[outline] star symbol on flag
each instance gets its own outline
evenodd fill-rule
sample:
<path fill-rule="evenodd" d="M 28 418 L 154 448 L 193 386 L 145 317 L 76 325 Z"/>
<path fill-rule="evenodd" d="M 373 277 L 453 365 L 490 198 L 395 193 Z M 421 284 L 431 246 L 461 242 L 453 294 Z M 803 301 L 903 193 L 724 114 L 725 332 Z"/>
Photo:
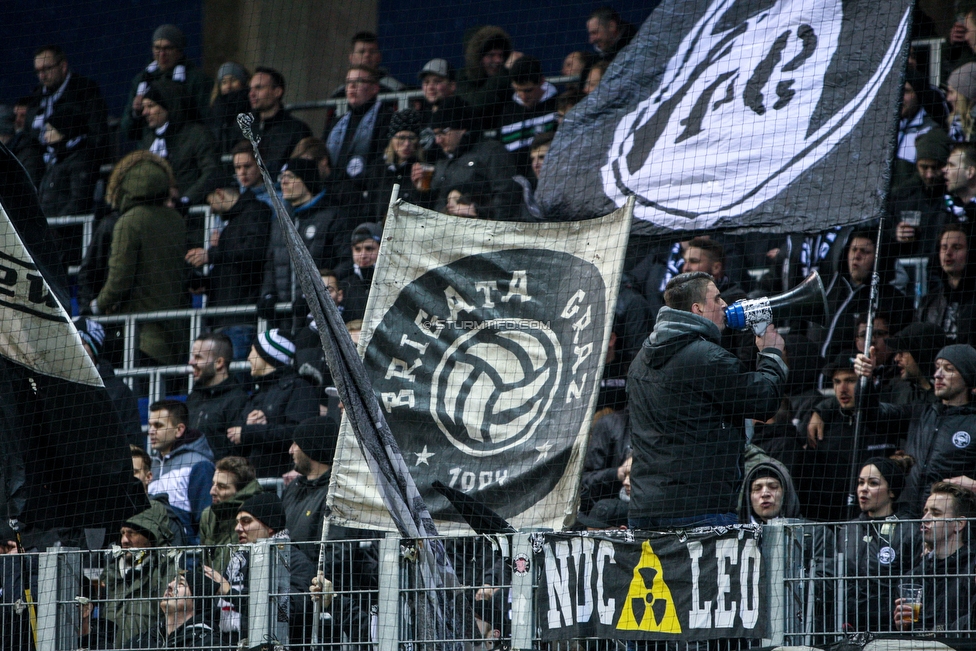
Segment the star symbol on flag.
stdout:
<path fill-rule="evenodd" d="M 429 453 L 426 444 L 421 453 L 414 453 L 417 457 L 416 467 L 422 464 L 429 466 L 428 459 L 436 453 Z"/>
<path fill-rule="evenodd" d="M 541 461 L 547 458 L 549 451 L 555 445 L 549 441 L 546 441 L 545 443 L 535 448 L 539 452 L 539 456 L 537 461 Z"/>

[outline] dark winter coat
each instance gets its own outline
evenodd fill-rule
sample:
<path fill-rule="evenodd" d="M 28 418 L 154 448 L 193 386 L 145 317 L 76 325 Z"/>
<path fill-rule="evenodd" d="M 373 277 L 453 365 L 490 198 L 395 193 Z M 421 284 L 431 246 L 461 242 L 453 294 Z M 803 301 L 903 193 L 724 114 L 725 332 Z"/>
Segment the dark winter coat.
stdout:
<path fill-rule="evenodd" d="M 498 75 L 491 77 L 486 76 L 481 65 L 482 51 L 486 44 L 493 41 L 505 43 L 504 49 L 506 58 L 512 49 L 510 38 L 506 32 L 498 27 L 489 25 L 477 29 L 467 40 L 465 47 L 465 67 L 457 73 L 458 80 L 457 95 L 470 105 L 479 121 L 481 129 L 491 129 L 497 127 L 497 119 L 506 101 L 511 94 L 511 79 L 507 69 L 503 69 Z"/>
<path fill-rule="evenodd" d="M 896 405 L 878 402 L 877 393 L 869 388 L 863 397 L 865 422 L 870 426 L 887 428 L 892 435 L 907 437 L 905 452 L 916 460 L 909 472 L 904 489 L 899 496 L 898 505 L 908 516 L 918 519 L 933 483 L 958 476 L 972 476 L 976 465 L 976 403 L 959 406 L 947 406 L 941 403 L 927 404 Z"/>
<path fill-rule="evenodd" d="M 184 649 L 194 651 L 205 651 L 219 646 L 219 633 L 215 633 L 211 626 L 203 622 L 198 622 L 195 617 L 182 625 L 171 633 L 167 634 L 165 620 L 160 621 L 158 625 L 126 643 L 125 647 L 133 649 Z"/>
<path fill-rule="evenodd" d="M 189 204 L 194 205 L 205 203 L 206 199 L 208 182 L 218 170 L 218 159 L 216 147 L 211 134 L 204 126 L 198 123 L 178 121 L 172 117 L 164 136 L 167 152 L 166 159 L 172 168 L 181 196 L 189 199 Z M 148 130 L 138 148 L 149 150 L 156 138 L 154 130 Z"/>
<path fill-rule="evenodd" d="M 257 115 L 252 128 L 256 136 L 260 136 L 259 150 L 263 159 L 272 178 L 276 178 L 285 162 L 290 158 L 295 146 L 303 139 L 313 135 L 307 124 L 293 116 L 282 108 L 275 115 L 266 120 L 260 120 Z"/>
<path fill-rule="evenodd" d="M 213 386 L 204 387 L 197 384 L 187 398 L 186 403 L 189 414 L 189 427 L 201 431 L 205 436 L 214 455 L 214 459 L 218 460 L 230 455 L 231 444 L 227 436 L 227 430 L 235 422 L 248 397 L 242 386 L 233 377 Z"/>
<path fill-rule="evenodd" d="M 912 572 L 912 582 L 923 586 L 922 612 L 916 630 L 935 631 L 951 631 L 972 630 L 971 620 L 976 592 L 972 576 L 974 561 L 974 556 L 969 546 L 964 546 L 945 559 L 937 559 L 933 553 L 926 554 Z"/>
<path fill-rule="evenodd" d="M 241 489 L 232 497 L 224 501 L 214 504 L 205 509 L 200 521 L 200 544 L 208 547 L 207 552 L 207 565 L 224 574 L 232 553 L 231 545 L 236 545 L 239 540 L 235 531 L 237 511 L 243 502 L 262 491 L 261 485 L 257 480 L 253 480 Z"/>
<path fill-rule="evenodd" d="M 259 299 L 273 212 L 264 202 L 257 199 L 252 191 L 247 190 L 240 197 L 233 207 L 220 217 L 228 223 L 221 232 L 217 246 L 208 249 L 208 261 L 213 265 L 208 278 L 208 306 L 215 307 L 253 304 Z M 246 320 L 242 317 L 226 317 L 213 325 L 230 325 Z"/>
<path fill-rule="evenodd" d="M 616 498 L 623 485 L 617 474 L 618 469 L 624 462 L 631 445 L 631 430 L 629 412 L 625 409 L 605 415 L 593 426 L 584 460 L 581 490 L 580 512 L 586 513 L 601 499 Z"/>
<path fill-rule="evenodd" d="M 558 125 L 558 116 L 556 101 L 557 89 L 546 81 L 543 87 L 544 93 L 542 98 L 535 106 L 528 108 L 522 103 L 517 94 L 512 95 L 504 105 L 499 120 L 498 139 L 515 158 L 516 172 L 526 176 L 531 176 L 530 145 L 537 134 L 554 131 Z"/>
<path fill-rule="evenodd" d="M 60 110 L 66 105 L 73 105 L 80 114 L 88 117 L 86 131 L 97 160 L 103 160 L 109 145 L 108 116 L 107 106 L 97 82 L 71 71 L 63 93 L 55 104 L 55 110 Z M 33 129 L 34 119 L 40 109 L 40 103 L 44 95 L 44 86 L 39 84 L 34 90 L 31 97 L 32 101 L 28 109 L 25 122 L 31 130 L 30 135 L 36 141 L 42 133 Z"/>
<path fill-rule="evenodd" d="M 632 425 L 633 462 L 630 518 L 681 518 L 735 512 L 743 473 L 742 463 L 745 441 L 743 418 L 766 420 L 776 413 L 788 371 L 781 352 L 771 349 L 759 353 L 756 373 L 743 372 L 740 361 L 719 345 L 721 335 L 715 324 L 693 313 L 662 307 L 654 329 L 630 368 L 627 384 Z"/>
<path fill-rule="evenodd" d="M 332 160 L 333 180 L 353 179 L 360 190 L 366 190 L 368 180 L 367 171 L 382 161 L 383 153 L 389 141 L 388 133 L 391 120 L 397 108 L 394 104 L 382 103 L 377 112 L 369 143 L 369 149 L 361 167 L 357 165 L 350 166 L 351 157 L 352 139 L 360 122 L 371 109 L 373 109 L 377 99 L 363 105 L 349 110 L 350 118 L 340 154 Z M 344 116 L 332 115 L 330 120 L 326 123 L 321 140 L 328 142 L 330 134 Z"/>
<path fill-rule="evenodd" d="M 317 558 L 319 554 L 319 543 L 321 539 L 323 520 L 331 512 L 326 502 L 331 474 L 328 471 L 314 480 L 309 480 L 303 476 L 298 477 L 287 486 L 281 498 L 285 513 L 287 526 L 291 539 L 297 543 L 304 543 L 299 546 L 309 558 Z"/>
<path fill-rule="evenodd" d="M 98 170 L 93 150 L 85 138 L 75 147 L 69 150 L 59 148 L 56 161 L 48 166 L 38 186 L 38 196 L 44 216 L 49 217 L 86 214 L 91 212 L 94 200 L 94 192 Z"/>
<path fill-rule="evenodd" d="M 214 140 L 219 155 L 228 154 L 244 138 L 236 120 L 238 114 L 250 112 L 249 89 L 244 88 L 222 95 L 218 95 L 211 106 L 210 116 L 207 122 Z"/>
<path fill-rule="evenodd" d="M 108 276 L 113 229 L 120 216 L 117 212 L 111 212 L 95 222 L 92 238 L 88 248 L 85 252 L 78 273 L 78 301 L 81 314 L 90 314 L 89 305 L 102 289 Z"/>
<path fill-rule="evenodd" d="M 916 321 L 938 325 L 946 331 L 947 343 L 968 344 L 976 343 L 976 272 L 976 265 L 970 265 L 969 269 L 970 273 L 964 276 L 956 289 L 952 289 L 944 272 L 940 268 L 933 277 L 927 294 L 923 297 L 917 312 Z M 956 305 L 954 322 L 949 319 L 952 305 Z M 932 369 L 921 369 L 926 373 L 930 373 Z M 976 256 L 976 252 L 970 254 Z"/>
<path fill-rule="evenodd" d="M 435 210 L 445 212 L 449 191 L 460 186 L 482 188 L 491 198 L 489 206 L 478 205 L 479 217 L 501 221 L 515 220 L 519 216 L 521 203 L 521 188 L 513 179 L 515 172 L 513 157 L 502 144 L 495 141 L 483 141 L 473 146 L 465 139 L 451 157 L 442 159 L 436 163 L 431 188 L 436 197 Z"/>
<path fill-rule="evenodd" d="M 371 221 L 382 222 L 386 218 L 393 187 L 399 185 L 398 198 L 410 203 L 424 207 L 429 207 L 431 202 L 430 192 L 422 192 L 416 188 L 411 180 L 412 167 L 417 161 L 412 159 L 402 164 L 389 164 L 382 160 L 372 167 L 368 176 L 368 195 L 371 208 Z"/>
<path fill-rule="evenodd" d="M 847 622 L 857 632 L 885 632 L 895 630 L 892 613 L 895 600 L 898 596 L 898 576 L 908 574 L 920 559 L 922 548 L 922 540 L 916 523 L 902 521 L 895 515 L 873 519 L 862 513 L 855 521 L 838 527 L 837 538 L 838 548 L 843 549 L 845 566 L 842 573 L 847 579 Z"/>
<path fill-rule="evenodd" d="M 209 115 L 209 101 L 213 80 L 190 61 L 184 57 L 173 70 L 161 72 L 153 61 L 135 76 L 131 82 L 130 91 L 124 106 L 119 129 L 123 139 L 138 140 L 143 138 L 146 131 L 150 131 L 143 116 L 132 112 L 133 102 L 140 89 L 144 89 L 143 84 L 150 85 L 160 79 L 168 79 L 180 85 L 185 119 L 194 122 L 204 122 Z M 185 77 L 182 81 L 174 79 L 174 73 L 181 66 Z"/>
<path fill-rule="evenodd" d="M 318 391 L 289 367 L 282 367 L 269 374 L 252 379 L 251 394 L 231 426 L 242 426 L 241 445 L 232 445 L 231 454 L 248 458 L 259 477 L 277 477 L 291 469 L 292 464 L 288 450 L 292 442 L 292 434 L 296 426 L 302 421 L 319 415 L 318 404 Z M 268 424 L 246 424 L 247 416 L 253 410 L 264 411 Z"/>

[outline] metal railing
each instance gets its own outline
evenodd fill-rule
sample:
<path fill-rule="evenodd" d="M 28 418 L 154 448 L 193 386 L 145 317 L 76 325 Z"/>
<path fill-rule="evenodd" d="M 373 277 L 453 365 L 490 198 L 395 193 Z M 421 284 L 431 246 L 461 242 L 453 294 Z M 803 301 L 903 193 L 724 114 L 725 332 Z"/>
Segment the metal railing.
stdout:
<path fill-rule="evenodd" d="M 418 551 L 428 541 L 402 539 L 390 534 L 383 538 L 329 541 L 325 543 L 291 543 L 275 538 L 230 547 L 230 555 L 217 555 L 214 547 L 89 551 L 54 548 L 39 554 L 0 555 L 0 568 L 5 579 L 0 607 L 0 633 L 3 648 L 26 648 L 27 637 L 36 637 L 36 651 L 61 651 L 85 646 L 82 634 L 97 634 L 105 642 L 124 634 L 123 649 L 139 635 L 144 649 L 163 648 L 158 640 L 144 634 L 166 623 L 166 616 L 181 606 L 205 635 L 193 648 L 224 648 L 279 643 L 295 648 L 388 651 L 447 640 L 431 639 L 420 609 Z M 783 520 L 764 526 L 762 549 L 769 603 L 770 628 L 767 639 L 726 641 L 722 648 L 833 643 L 863 633 L 901 638 L 971 636 L 969 604 L 976 591 L 972 564 L 968 560 L 950 569 L 918 560 L 925 552 L 917 534 L 919 521 L 880 521 L 837 524 L 817 524 Z M 542 649 L 541 628 L 546 618 L 535 611 L 538 576 L 546 569 L 536 566 L 529 572 L 510 573 L 500 570 L 511 558 L 533 558 L 531 533 L 513 534 L 510 546 L 487 537 L 446 537 L 441 539 L 461 585 L 442 589 L 443 602 L 463 609 L 455 639 L 473 645 L 485 638 L 472 617 L 492 617 L 481 602 L 500 590 L 506 621 L 488 623 L 502 631 L 516 649 Z M 895 620 L 893 613 L 899 592 L 905 583 L 917 584 L 921 597 L 917 623 Z M 569 646 L 606 650 L 625 647 L 622 640 L 576 639 Z M 211 566 L 226 583 L 205 591 L 197 572 Z M 182 570 L 191 593 L 167 594 L 166 589 Z M 323 590 L 310 588 L 318 565 L 332 584 Z M 224 567 L 212 567 L 219 558 L 229 558 Z M 686 646 L 679 636 L 668 648 Z M 900 528 L 906 536 L 889 541 Z"/>

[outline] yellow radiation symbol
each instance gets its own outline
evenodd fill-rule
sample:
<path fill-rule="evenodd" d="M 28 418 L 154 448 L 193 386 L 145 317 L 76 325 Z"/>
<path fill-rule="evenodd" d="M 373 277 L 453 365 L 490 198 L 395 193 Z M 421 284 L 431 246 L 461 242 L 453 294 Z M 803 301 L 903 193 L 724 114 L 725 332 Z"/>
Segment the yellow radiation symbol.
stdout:
<path fill-rule="evenodd" d="M 626 630 L 680 634 L 682 630 L 675 608 L 671 592 L 664 579 L 663 569 L 659 557 L 655 554 L 648 541 L 643 541 L 641 556 L 633 572 L 633 577 L 622 612 L 616 627 L 619 630 Z"/>

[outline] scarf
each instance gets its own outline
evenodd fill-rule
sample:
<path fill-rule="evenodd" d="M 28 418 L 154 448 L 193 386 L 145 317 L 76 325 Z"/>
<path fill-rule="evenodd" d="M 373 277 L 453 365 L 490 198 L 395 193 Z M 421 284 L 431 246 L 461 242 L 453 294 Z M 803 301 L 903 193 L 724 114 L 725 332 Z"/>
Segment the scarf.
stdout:
<path fill-rule="evenodd" d="M 348 111 L 339 121 L 329 134 L 326 145 L 331 158 L 335 163 L 337 167 L 344 167 L 346 174 L 351 178 L 357 177 L 364 172 L 366 166 L 365 161 L 368 155 L 374 129 L 381 103 L 377 100 L 373 106 L 360 120 L 347 151 L 343 147 L 346 135 L 352 116 L 352 110 Z"/>
<path fill-rule="evenodd" d="M 43 91 L 45 95 L 41 100 L 39 109 L 33 120 L 32 127 L 41 133 L 41 141 L 46 143 L 44 140 L 44 125 L 50 117 L 57 101 L 62 97 L 73 73 L 69 72 L 64 81 L 55 93 L 48 96 L 46 86 Z"/>
<path fill-rule="evenodd" d="M 58 161 L 58 155 L 61 153 L 68 153 L 85 139 L 87 135 L 83 134 L 64 143 L 63 141 L 52 145 L 47 145 L 46 151 L 43 155 L 43 159 L 48 167 L 55 165 Z"/>
<path fill-rule="evenodd" d="M 149 79 L 159 71 L 158 63 L 155 60 L 146 67 L 144 75 L 145 79 L 138 84 L 136 95 L 145 95 L 148 89 L 149 83 Z M 171 77 L 173 81 L 182 83 L 186 81 L 186 66 L 182 63 L 173 68 Z"/>
<path fill-rule="evenodd" d="M 168 153 L 165 138 L 165 134 L 170 123 L 167 121 L 165 124 L 155 130 L 156 137 L 150 147 L 150 152 L 165 159 L 168 157 Z"/>

